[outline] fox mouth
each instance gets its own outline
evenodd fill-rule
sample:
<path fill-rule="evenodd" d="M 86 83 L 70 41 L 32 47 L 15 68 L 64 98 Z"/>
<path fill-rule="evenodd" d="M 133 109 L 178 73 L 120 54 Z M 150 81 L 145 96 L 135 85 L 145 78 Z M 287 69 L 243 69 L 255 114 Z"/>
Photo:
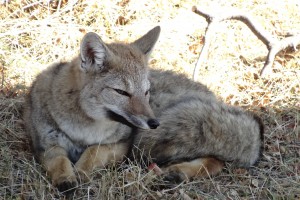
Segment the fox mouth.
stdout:
<path fill-rule="evenodd" d="M 160 125 L 158 121 L 159 120 L 154 119 L 150 119 L 147 121 L 146 121 L 142 119 L 141 121 L 141 118 L 133 116 L 130 116 L 130 122 L 135 126 L 142 129 L 155 129 Z"/>
<path fill-rule="evenodd" d="M 147 122 L 142 120 L 140 120 L 142 119 L 134 116 L 128 116 L 128 119 L 127 120 L 133 124 L 135 126 L 142 129 L 150 129 L 150 128 Z"/>
<path fill-rule="evenodd" d="M 155 129 L 160 125 L 158 121 L 159 120 L 153 119 L 146 120 L 142 117 L 133 115 L 127 112 L 121 112 L 120 110 L 116 109 L 110 109 L 108 113 L 111 118 L 114 119 L 114 120 L 127 125 L 131 127 L 135 127 L 147 130 L 148 129 Z"/>

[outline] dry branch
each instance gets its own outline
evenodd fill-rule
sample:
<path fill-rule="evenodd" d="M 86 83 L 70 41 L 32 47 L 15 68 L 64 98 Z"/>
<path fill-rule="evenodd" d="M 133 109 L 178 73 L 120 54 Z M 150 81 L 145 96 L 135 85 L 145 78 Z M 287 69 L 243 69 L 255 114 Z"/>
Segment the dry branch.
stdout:
<path fill-rule="evenodd" d="M 276 38 L 265 30 L 260 24 L 253 20 L 252 16 L 239 10 L 231 10 L 218 15 L 216 15 L 209 13 L 204 10 L 200 10 L 195 6 L 193 6 L 192 11 L 201 16 L 205 18 L 208 24 L 205 32 L 204 43 L 195 67 L 194 69 L 193 76 L 194 80 L 197 80 L 198 73 L 200 65 L 204 63 L 204 58 L 207 58 L 208 50 L 212 37 L 218 24 L 219 23 L 226 20 L 238 20 L 242 22 L 247 25 L 250 29 L 258 38 L 260 40 L 264 43 L 269 51 L 264 66 L 261 71 L 260 74 L 262 77 L 266 69 L 272 66 L 276 55 L 280 52 L 288 48 L 293 48 L 296 52 L 296 48 L 300 43 L 300 35 L 293 36 L 287 37 L 281 40 Z"/>

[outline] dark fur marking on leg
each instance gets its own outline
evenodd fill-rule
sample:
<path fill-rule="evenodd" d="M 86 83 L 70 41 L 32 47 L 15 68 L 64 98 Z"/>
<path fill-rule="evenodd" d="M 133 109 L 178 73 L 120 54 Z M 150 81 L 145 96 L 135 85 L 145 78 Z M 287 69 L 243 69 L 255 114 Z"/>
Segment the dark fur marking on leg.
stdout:
<path fill-rule="evenodd" d="M 178 172 L 171 171 L 163 175 L 163 180 L 169 183 L 174 183 L 178 184 L 184 182 L 186 178 L 183 173 L 179 172 Z"/>
<path fill-rule="evenodd" d="M 69 195 L 73 193 L 74 193 L 76 186 L 77 188 L 77 183 L 73 181 L 74 182 L 67 181 L 67 180 L 63 182 L 56 186 L 59 191 L 67 195 Z"/>

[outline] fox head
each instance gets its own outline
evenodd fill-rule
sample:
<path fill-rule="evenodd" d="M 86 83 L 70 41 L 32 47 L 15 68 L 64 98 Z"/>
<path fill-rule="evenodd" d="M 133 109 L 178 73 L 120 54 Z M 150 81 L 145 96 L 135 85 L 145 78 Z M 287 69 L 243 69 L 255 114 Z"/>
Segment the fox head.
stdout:
<path fill-rule="evenodd" d="M 139 39 L 129 44 L 117 43 L 105 44 L 96 33 L 87 33 L 84 37 L 81 43 L 79 60 L 80 66 L 80 72 L 84 78 L 85 82 L 84 86 L 80 94 L 80 103 L 82 108 L 89 117 L 95 120 L 101 120 L 109 111 L 123 118 L 133 126 L 144 129 L 154 129 L 158 127 L 159 123 L 155 117 L 149 103 L 150 91 L 150 83 L 148 79 L 148 66 L 147 64 L 149 56 L 159 36 L 160 31 L 160 27 L 155 27 Z"/>

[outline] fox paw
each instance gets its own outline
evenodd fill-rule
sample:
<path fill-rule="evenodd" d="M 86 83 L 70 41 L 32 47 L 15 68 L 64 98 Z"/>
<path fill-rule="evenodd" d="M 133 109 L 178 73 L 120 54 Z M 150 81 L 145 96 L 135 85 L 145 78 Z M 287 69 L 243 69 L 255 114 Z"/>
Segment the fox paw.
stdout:
<path fill-rule="evenodd" d="M 67 194 L 73 193 L 78 184 L 78 183 L 75 176 L 62 176 L 57 179 L 58 180 L 53 181 L 53 185 L 61 192 Z"/>
<path fill-rule="evenodd" d="M 163 174 L 162 175 L 164 181 L 170 183 L 174 183 L 178 184 L 183 182 L 187 180 L 186 176 L 182 173 L 177 171 L 170 171 L 168 172 L 167 172 Z"/>

